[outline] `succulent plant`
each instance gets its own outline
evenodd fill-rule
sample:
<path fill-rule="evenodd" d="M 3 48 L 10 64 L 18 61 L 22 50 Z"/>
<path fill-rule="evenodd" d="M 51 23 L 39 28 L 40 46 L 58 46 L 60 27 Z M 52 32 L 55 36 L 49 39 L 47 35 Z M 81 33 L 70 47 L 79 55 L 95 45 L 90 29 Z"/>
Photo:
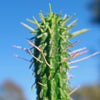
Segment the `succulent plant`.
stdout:
<path fill-rule="evenodd" d="M 71 63 L 73 63 L 74 62 L 70 62 L 70 59 L 76 56 L 87 52 L 88 51 L 82 52 L 80 54 L 79 50 L 80 51 L 83 49 L 79 49 L 73 52 L 69 49 L 71 47 L 80 41 L 77 41 L 73 43 L 72 43 L 68 40 L 73 37 L 89 30 L 90 29 L 84 29 L 71 33 L 70 29 L 78 24 L 76 23 L 77 19 L 68 25 L 64 24 L 67 22 L 76 14 L 70 17 L 66 15 L 62 18 L 61 16 L 62 16 L 61 14 L 57 14 L 53 13 L 51 9 L 51 5 L 49 3 L 50 13 L 51 14 L 43 15 L 41 11 L 40 10 L 40 15 L 41 21 L 37 21 L 33 16 L 34 21 L 27 19 L 30 22 L 34 24 L 37 24 L 38 28 L 34 29 L 26 24 L 24 23 L 20 23 L 22 24 L 26 27 L 31 30 L 31 32 L 33 35 L 33 37 L 28 40 L 28 43 L 32 45 L 32 48 L 28 49 L 22 48 L 23 47 L 19 47 L 17 48 L 21 48 L 27 51 L 32 57 L 30 68 L 33 67 L 34 70 L 33 71 L 35 74 L 35 82 L 37 90 L 37 100 L 71 100 L 70 93 L 71 92 L 70 88 L 68 84 L 70 83 L 67 71 L 72 68 L 68 65 Z M 33 87 L 34 83 L 32 86 Z"/>

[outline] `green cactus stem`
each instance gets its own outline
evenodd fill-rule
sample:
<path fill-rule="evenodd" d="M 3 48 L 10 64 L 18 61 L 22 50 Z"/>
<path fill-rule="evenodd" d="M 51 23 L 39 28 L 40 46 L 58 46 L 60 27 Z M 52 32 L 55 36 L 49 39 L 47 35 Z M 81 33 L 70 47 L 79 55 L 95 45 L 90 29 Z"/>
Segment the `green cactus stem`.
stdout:
<path fill-rule="evenodd" d="M 43 15 L 41 11 L 40 12 L 41 21 L 37 21 L 33 16 L 34 21 L 27 19 L 30 22 L 37 25 L 38 27 L 35 29 L 23 23 L 20 24 L 22 24 L 30 30 L 31 30 L 31 33 L 35 36 L 28 40 L 28 43 L 32 45 L 35 48 L 31 49 L 28 49 L 29 54 L 32 55 L 32 62 L 30 66 L 30 68 L 33 67 L 35 75 L 35 82 L 37 90 L 37 100 L 71 100 L 69 93 L 71 91 L 68 85 L 69 79 L 67 73 L 66 75 L 66 71 L 70 69 L 69 65 L 67 61 L 74 57 L 75 56 L 77 56 L 79 52 L 76 52 L 72 55 L 69 54 L 70 49 L 68 48 L 70 47 L 77 43 L 77 40 L 75 43 L 71 43 L 69 40 L 69 38 L 73 37 L 89 30 L 90 29 L 83 29 L 79 31 L 73 32 L 75 33 L 70 33 L 69 29 L 70 29 L 76 25 L 76 23 L 77 19 L 72 22 L 72 23 L 68 25 L 64 24 L 71 19 L 74 15 L 70 17 L 68 17 L 65 15 L 62 19 L 61 14 L 57 14 L 53 13 L 51 9 L 51 5 L 49 3 L 50 13 L 51 14 Z M 36 35 L 34 34 L 35 32 L 36 34 Z M 34 67 L 33 65 L 34 63 Z"/>

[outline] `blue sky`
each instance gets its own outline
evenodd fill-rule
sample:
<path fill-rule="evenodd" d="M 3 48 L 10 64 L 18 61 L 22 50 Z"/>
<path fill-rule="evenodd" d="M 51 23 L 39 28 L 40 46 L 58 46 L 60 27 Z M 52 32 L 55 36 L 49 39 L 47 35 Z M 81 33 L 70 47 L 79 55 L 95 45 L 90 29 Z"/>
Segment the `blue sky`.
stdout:
<path fill-rule="evenodd" d="M 82 56 L 78 57 L 79 58 L 86 56 L 96 51 L 100 51 L 100 45 L 99 47 L 100 37 L 100 26 L 97 25 L 90 22 L 91 14 L 87 7 L 90 1 L 91 0 L 2 0 L 0 3 L 0 83 L 7 79 L 10 79 L 18 83 L 23 89 L 25 93 L 27 100 L 36 100 L 36 89 L 31 90 L 31 86 L 34 82 L 34 77 L 30 78 L 32 71 L 28 69 L 29 63 L 25 61 L 24 61 L 13 56 L 12 53 L 15 53 L 23 57 L 27 57 L 31 58 L 23 51 L 12 47 L 12 45 L 19 45 L 24 47 L 28 47 L 28 44 L 26 40 L 32 36 L 29 32 L 29 30 L 21 25 L 20 22 L 24 22 L 28 24 L 29 25 L 33 25 L 26 21 L 26 18 L 32 19 L 32 16 L 35 16 L 38 21 L 39 19 L 39 13 L 41 9 L 43 13 L 44 14 L 49 13 L 49 2 L 51 3 L 53 12 L 58 13 L 62 10 L 62 14 L 64 17 L 64 14 L 71 15 L 76 12 L 76 16 L 70 21 L 68 23 L 77 18 L 78 18 L 78 25 L 71 31 L 76 31 L 80 29 L 87 28 L 91 29 L 91 30 L 85 33 L 71 39 L 72 43 L 73 42 L 77 40 L 82 40 L 82 42 L 76 45 L 73 49 L 73 50 L 87 46 L 87 49 L 91 50 L 90 51 L 90 52 Z M 80 83 L 83 87 L 83 85 L 96 83 L 98 80 L 98 73 L 99 59 L 100 55 L 97 55 L 84 61 L 73 64 L 74 65 L 78 65 L 79 67 L 75 69 L 72 69 L 71 73 L 75 76 L 72 80 L 71 78 L 72 86 L 74 87 L 78 86 Z M 34 24 L 33 27 L 35 27 Z"/>

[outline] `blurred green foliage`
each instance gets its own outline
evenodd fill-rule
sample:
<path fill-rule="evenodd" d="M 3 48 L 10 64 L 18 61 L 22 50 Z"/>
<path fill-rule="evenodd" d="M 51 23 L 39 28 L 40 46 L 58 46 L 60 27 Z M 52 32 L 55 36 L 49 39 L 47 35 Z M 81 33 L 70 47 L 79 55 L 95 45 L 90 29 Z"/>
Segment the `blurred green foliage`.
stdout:
<path fill-rule="evenodd" d="M 72 96 L 73 99 L 76 100 L 100 100 L 100 84 L 96 84 L 98 85 L 88 86 L 86 86 L 75 92 Z"/>

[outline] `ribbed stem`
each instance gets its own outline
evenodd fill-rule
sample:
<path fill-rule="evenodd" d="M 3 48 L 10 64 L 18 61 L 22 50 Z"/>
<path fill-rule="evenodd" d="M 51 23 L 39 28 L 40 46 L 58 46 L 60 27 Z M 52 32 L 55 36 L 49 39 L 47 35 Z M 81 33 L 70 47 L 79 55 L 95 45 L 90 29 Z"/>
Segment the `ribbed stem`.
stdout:
<path fill-rule="evenodd" d="M 34 69 L 36 80 L 35 80 L 37 91 L 37 100 L 71 100 L 70 96 L 69 95 L 70 89 L 66 83 L 68 80 L 69 82 L 67 75 L 66 77 L 66 72 L 69 68 L 69 66 L 67 62 L 66 62 L 66 58 L 68 58 L 67 60 L 68 60 L 76 55 L 77 53 L 71 56 L 70 56 L 69 52 L 68 54 L 69 49 L 67 49 L 75 44 L 71 44 L 68 39 L 79 34 L 87 31 L 88 29 L 81 30 L 70 34 L 68 29 L 69 29 L 77 24 L 73 24 L 77 21 L 75 19 L 71 24 L 67 25 L 65 25 L 66 22 L 70 20 L 73 16 L 72 16 L 69 18 L 65 16 L 64 18 L 59 17 L 62 15 L 58 14 L 54 14 L 51 9 L 51 5 L 49 3 L 50 10 L 50 14 L 43 16 L 42 12 L 40 12 L 40 16 L 42 20 L 38 22 L 33 16 L 34 22 L 30 20 L 29 21 L 36 24 L 37 24 L 38 28 L 37 29 L 33 29 L 33 28 L 23 23 L 22 24 L 26 27 L 32 31 L 32 33 L 37 32 L 37 34 L 35 37 L 35 45 L 33 43 L 34 49 L 34 56 L 33 61 L 31 65 L 34 63 Z M 34 38 L 30 38 L 33 39 L 34 39 Z M 65 47 L 68 46 L 67 48 Z M 32 46 L 32 43 L 31 44 Z M 31 50 L 30 51 L 31 53 Z"/>

